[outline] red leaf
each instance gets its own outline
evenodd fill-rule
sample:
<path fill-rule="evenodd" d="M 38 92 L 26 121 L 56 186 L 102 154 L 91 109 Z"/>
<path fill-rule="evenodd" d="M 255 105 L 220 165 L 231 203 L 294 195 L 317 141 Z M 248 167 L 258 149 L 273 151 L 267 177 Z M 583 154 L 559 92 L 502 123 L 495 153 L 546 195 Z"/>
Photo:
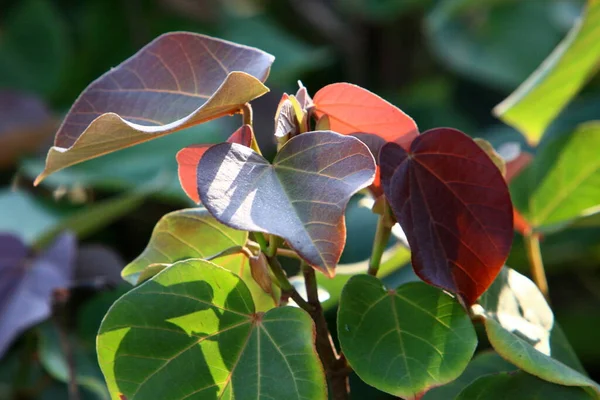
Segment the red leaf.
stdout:
<path fill-rule="evenodd" d="M 381 149 L 380 161 L 384 191 L 392 210 L 407 236 L 412 252 L 412 263 L 416 273 L 426 282 L 459 294 L 469 304 L 473 304 L 492 282 L 502 267 L 509 253 L 513 236 L 513 211 L 509 192 L 501 173 L 482 149 L 470 138 L 460 131 L 447 128 L 438 128 L 426 132 L 414 139 L 408 152 L 396 143 L 388 143 Z"/>
<path fill-rule="evenodd" d="M 196 203 L 200 203 L 200 199 L 198 195 L 197 178 L 198 165 L 203 155 L 213 144 L 199 144 L 186 147 L 178 152 L 176 156 L 178 164 L 178 174 L 181 186 L 187 195 Z M 253 133 L 252 128 L 248 125 L 243 125 L 227 139 L 227 143 L 236 143 L 241 144 L 247 147 L 251 147 L 253 139 Z"/>
<path fill-rule="evenodd" d="M 508 184 L 533 160 L 533 155 L 526 152 L 521 152 L 516 158 L 506 163 L 506 174 L 505 179 Z M 516 208 L 513 210 L 514 220 L 514 229 L 523 235 L 527 235 L 531 232 L 532 228 L 530 224 L 520 212 Z"/>

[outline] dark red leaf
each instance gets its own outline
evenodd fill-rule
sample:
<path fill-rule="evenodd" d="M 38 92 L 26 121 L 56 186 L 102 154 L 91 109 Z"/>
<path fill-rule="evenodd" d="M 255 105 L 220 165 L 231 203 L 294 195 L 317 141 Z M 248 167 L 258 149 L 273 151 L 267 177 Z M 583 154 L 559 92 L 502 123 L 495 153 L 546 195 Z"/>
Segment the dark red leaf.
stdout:
<path fill-rule="evenodd" d="M 344 219 L 344 210 L 351 196 L 371 183 L 375 172 L 374 160 L 368 148 L 358 139 L 329 131 L 315 131 L 301 134 L 291 139 L 282 147 L 271 165 L 263 157 L 244 146 L 224 143 L 216 145 L 207 150 L 199 164 L 198 184 L 199 194 L 203 204 L 213 216 L 223 223 L 237 229 L 274 234 L 283 238 L 312 266 L 332 277 L 345 243 L 346 231 Z"/>
<path fill-rule="evenodd" d="M 426 282 L 459 294 L 469 304 L 474 303 L 493 281 L 503 265 L 509 253 L 513 236 L 513 211 L 508 188 L 500 172 L 487 155 L 471 138 L 459 131 L 447 128 L 439 128 L 425 132 L 414 140 L 408 152 L 396 143 L 388 143 L 381 149 L 380 158 L 383 185 L 386 197 L 398 221 L 406 234 L 412 253 L 412 263 L 416 273 Z"/>
<path fill-rule="evenodd" d="M 67 288 L 70 284 L 75 256 L 75 237 L 70 234 L 63 234 L 44 252 L 34 259 L 30 260 L 24 257 L 26 251 L 23 244 L 17 239 L 8 235 L 0 235 L 0 286 L 0 350 L 0 359 L 14 338 L 22 331 L 42 321 L 50 315 L 51 311 L 52 294 L 56 289 Z"/>
<path fill-rule="evenodd" d="M 200 199 L 198 195 L 197 178 L 198 164 L 203 155 L 213 144 L 199 144 L 185 147 L 177 153 L 176 157 L 178 164 L 178 174 L 181 186 L 187 195 L 196 203 L 200 203 Z M 227 139 L 227 143 L 237 143 L 247 147 L 251 147 L 254 137 L 252 128 L 248 125 L 243 125 Z"/>

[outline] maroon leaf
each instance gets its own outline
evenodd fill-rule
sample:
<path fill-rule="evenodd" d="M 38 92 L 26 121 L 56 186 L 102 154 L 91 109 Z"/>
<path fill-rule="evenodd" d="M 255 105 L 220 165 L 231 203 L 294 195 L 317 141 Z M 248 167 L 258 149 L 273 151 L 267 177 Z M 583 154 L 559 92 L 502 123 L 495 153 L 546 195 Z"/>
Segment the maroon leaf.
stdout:
<path fill-rule="evenodd" d="M 197 34 L 179 32 L 162 35 L 143 48 L 132 57 L 103 75 L 86 88 L 67 115 L 55 138 L 55 145 L 48 154 L 46 168 L 37 179 L 38 183 L 49 174 L 73 164 L 165 135 L 208 120 L 237 112 L 243 104 L 269 91 L 261 82 L 266 80 L 274 57 L 257 49 L 247 47 Z"/>
<path fill-rule="evenodd" d="M 512 205 L 506 184 L 500 172 L 482 149 L 470 138 L 460 131 L 447 128 L 438 128 L 423 133 L 414 140 L 408 152 L 396 143 L 388 143 L 381 149 L 380 162 L 383 185 L 386 197 L 398 221 L 406 234 L 412 253 L 412 263 L 416 273 L 426 282 L 459 294 L 469 304 L 474 303 L 493 281 L 504 264 L 509 252 L 513 235 L 513 218 Z"/>
<path fill-rule="evenodd" d="M 358 139 L 329 131 L 305 132 L 289 140 L 281 149 L 271 165 L 263 157 L 244 146 L 225 143 L 212 146 L 204 155 L 199 164 L 198 185 L 200 198 L 205 206 L 220 222 L 237 229 L 274 234 L 283 238 L 311 265 L 332 277 L 344 245 L 346 234 L 344 211 L 348 201 L 352 195 L 372 182 L 375 171 L 374 160 L 368 148 Z"/>
<path fill-rule="evenodd" d="M 13 339 L 22 331 L 46 319 L 51 313 L 52 294 L 54 290 L 68 287 L 71 280 L 75 255 L 75 238 L 70 234 L 63 234 L 44 252 L 31 261 L 25 257 L 26 250 L 23 244 L 17 239 L 9 235 L 0 235 L 0 358 L 4 354 Z"/>
<path fill-rule="evenodd" d="M 178 174 L 181 186 L 187 195 L 196 203 L 201 202 L 198 195 L 197 178 L 198 164 L 203 155 L 213 144 L 199 144 L 185 147 L 177 153 L 176 157 L 178 164 Z M 227 140 L 228 143 L 237 143 L 251 148 L 254 137 L 253 131 L 251 125 L 244 125 L 232 134 Z"/>

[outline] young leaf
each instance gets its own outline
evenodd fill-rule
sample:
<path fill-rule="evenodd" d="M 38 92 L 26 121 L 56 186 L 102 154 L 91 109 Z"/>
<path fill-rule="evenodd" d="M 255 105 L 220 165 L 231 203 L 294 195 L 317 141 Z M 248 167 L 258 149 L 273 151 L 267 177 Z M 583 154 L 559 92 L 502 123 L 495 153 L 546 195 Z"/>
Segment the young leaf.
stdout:
<path fill-rule="evenodd" d="M 419 277 L 431 284 L 460 294 L 467 303 L 472 304 L 490 285 L 502 267 L 508 255 L 513 237 L 513 214 L 510 196 L 503 177 L 498 169 L 482 149 L 471 139 L 462 132 L 447 128 L 438 128 L 426 132 L 414 139 L 408 152 L 396 143 L 388 143 L 381 149 L 380 158 L 383 185 L 386 197 L 410 244 L 413 268 Z"/>
<path fill-rule="evenodd" d="M 455 400 L 470 400 L 474 399 L 501 400 L 509 399 L 514 400 L 527 400 L 534 399 L 561 400 L 565 399 L 574 400 L 591 400 L 596 398 L 580 388 L 568 387 L 550 383 L 539 379 L 521 371 L 514 373 L 503 373 L 484 376 L 478 379 L 466 388 L 457 396 Z"/>
<path fill-rule="evenodd" d="M 555 321 L 551 310 L 536 285 L 527 278 L 511 269 L 505 268 L 498 276 L 495 282 L 480 299 L 478 305 L 473 306 L 474 313 L 482 315 L 488 338 L 494 349 L 504 358 L 525 371 L 542 379 L 562 385 L 587 387 L 600 394 L 600 386 L 587 377 L 573 351 Z"/>
<path fill-rule="evenodd" d="M 270 55 L 259 50 L 196 34 L 179 32 L 164 34 L 147 45 L 132 57 L 105 74 L 88 86 L 72 107 L 56 135 L 54 146 L 49 150 L 45 169 L 36 180 L 36 184 L 50 174 L 71 165 L 168 134 L 196 124 L 236 112 L 243 104 L 269 91 L 260 81 L 265 81 L 274 58 Z"/>
<path fill-rule="evenodd" d="M 538 143 L 548 126 L 572 98 L 576 95 L 586 82 L 597 70 L 597 66 L 600 61 L 600 0 L 588 0 L 586 10 L 582 19 L 576 23 L 567 36 L 555 49 L 533 74 L 513 93 L 494 109 L 494 114 L 508 124 L 513 126 L 523 132 L 529 143 L 534 145 Z"/>
<path fill-rule="evenodd" d="M 338 335 L 342 349 L 349 363 L 360 378 L 378 389 L 397 396 L 412 399 L 427 389 L 455 380 L 463 371 L 474 353 L 477 343 L 475 331 L 468 315 L 456 300 L 439 290 L 420 282 L 408 283 L 393 290 L 387 290 L 377 278 L 367 275 L 359 275 L 351 278 L 343 290 L 338 313 Z"/>
<path fill-rule="evenodd" d="M 19 333 L 47 318 L 51 312 L 52 293 L 56 289 L 68 287 L 70 284 L 75 256 L 75 238 L 70 234 L 63 234 L 44 252 L 31 261 L 26 258 L 26 248 L 20 240 L 10 235 L 0 235 L 0 359 L 12 341 Z"/>
<path fill-rule="evenodd" d="M 542 147 L 528 169 L 514 180 L 511 186 L 515 205 L 536 230 L 547 231 L 559 228 L 571 222 L 575 219 L 597 213 L 600 202 L 600 160 L 597 155 L 600 144 L 600 122 L 593 121 L 581 125 L 572 133 L 549 143 Z"/>
<path fill-rule="evenodd" d="M 197 180 L 198 164 L 202 156 L 212 144 L 200 144 L 186 147 L 179 151 L 176 156 L 178 167 L 178 174 L 181 186 L 187 195 L 196 203 L 200 202 L 198 194 Z M 228 143 L 237 143 L 249 147 L 251 146 L 254 139 L 253 131 L 251 125 L 243 125 L 230 136 L 227 140 Z"/>
<path fill-rule="evenodd" d="M 237 229 L 274 234 L 283 238 L 311 265 L 332 277 L 345 243 L 346 231 L 344 219 L 344 210 L 351 196 L 372 182 L 376 165 L 368 148 L 356 138 L 329 131 L 317 131 L 301 134 L 291 139 L 282 147 L 271 165 L 263 157 L 246 147 L 235 144 L 222 143 L 212 147 L 203 155 L 198 168 L 203 171 L 198 177 L 199 194 L 203 204 L 220 222 Z"/>
<path fill-rule="evenodd" d="M 230 228 L 219 223 L 204 208 L 195 208 L 176 211 L 163 216 L 154 228 L 150 241 L 143 253 L 123 269 L 122 275 L 125 280 L 135 285 L 141 272 L 151 265 L 156 264 L 171 264 L 181 260 L 196 258 L 205 259 L 216 255 L 227 249 L 238 246 L 244 246 L 248 237 L 248 233 Z M 244 253 L 239 253 L 217 258 L 212 262 L 239 275 L 248 287 L 251 292 L 258 310 L 262 311 L 272 308 L 277 305 L 271 295 L 265 293 L 252 277 L 248 258 Z M 271 289 L 276 293 L 275 288 Z"/>
<path fill-rule="evenodd" d="M 314 346 L 314 326 L 308 314 L 302 310 L 290 307 L 276 308 L 264 313 L 256 313 L 251 294 L 242 280 L 232 273 L 209 262 L 200 260 L 189 260 L 174 264 L 143 284 L 133 289 L 116 302 L 106 316 L 100 328 L 97 345 L 100 364 L 112 396 L 124 395 L 128 400 L 151 399 L 173 400 L 186 399 L 306 399 L 325 400 L 327 395 L 323 370 Z"/>

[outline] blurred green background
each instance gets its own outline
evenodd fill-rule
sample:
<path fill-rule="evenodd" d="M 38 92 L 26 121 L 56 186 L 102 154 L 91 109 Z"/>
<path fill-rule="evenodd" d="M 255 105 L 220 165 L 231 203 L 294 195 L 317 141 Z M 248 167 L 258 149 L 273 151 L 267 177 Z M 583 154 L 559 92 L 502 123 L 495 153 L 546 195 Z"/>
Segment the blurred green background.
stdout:
<path fill-rule="evenodd" d="M 80 92 L 93 80 L 163 32 L 183 30 L 202 33 L 261 48 L 277 57 L 267 84 L 272 92 L 254 102 L 256 132 L 263 149 L 272 154 L 275 148 L 272 136 L 274 111 L 283 92 L 294 93 L 299 79 L 312 94 L 328 83 L 347 81 L 358 84 L 384 97 L 414 118 L 421 130 L 443 126 L 458 128 L 472 136 L 487 138 L 494 146 L 516 141 L 531 152 L 520 134 L 493 117 L 490 110 L 514 90 L 538 66 L 567 33 L 581 13 L 584 1 L 575 0 L 66 0 L 2 0 L 0 8 L 0 232 L 14 233 L 34 249 L 44 248 L 63 227 L 76 231 L 79 245 L 76 269 L 77 283 L 63 311 L 59 331 L 55 318 L 21 334 L 0 362 L 0 399 L 8 399 L 16 388 L 20 399 L 67 399 L 67 366 L 60 340 L 69 340 L 84 399 L 104 399 L 106 395 L 94 355 L 95 333 L 108 306 L 130 286 L 120 281 L 119 270 L 142 251 L 157 220 L 167 212 L 191 205 L 178 185 L 175 152 L 195 141 L 201 131 L 217 142 L 233 133 L 237 118 L 225 118 L 78 165 L 49 177 L 39 188 L 31 186 L 60 121 Z M 555 315 L 592 378 L 600 381 L 600 347 L 597 343 L 600 321 L 600 229 L 591 223 L 550 235 L 541 243 Z M 544 140 L 570 132 L 579 123 L 600 117 L 600 79 L 595 77 L 550 127 Z M 355 200 L 347 210 L 348 240 L 342 263 L 352 263 L 368 258 L 377 219 Z M 517 235 L 508 265 L 528 274 L 528 266 L 521 237 Z M 353 380 L 353 398 L 389 398 Z"/>

